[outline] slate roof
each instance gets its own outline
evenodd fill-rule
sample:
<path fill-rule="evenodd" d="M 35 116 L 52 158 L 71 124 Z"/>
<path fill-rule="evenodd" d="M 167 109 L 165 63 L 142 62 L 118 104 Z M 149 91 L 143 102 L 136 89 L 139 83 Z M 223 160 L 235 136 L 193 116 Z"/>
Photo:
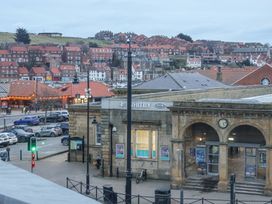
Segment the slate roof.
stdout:
<path fill-rule="evenodd" d="M 2 84 L 1 82 L 0 87 L 0 98 L 4 98 L 7 97 L 8 93 L 9 93 L 10 85 L 9 83 Z"/>
<path fill-rule="evenodd" d="M 153 90 L 173 90 L 171 91 L 179 90 L 200 89 L 216 88 L 220 88 L 227 87 L 227 85 L 211 79 L 198 73 L 199 72 L 179 72 L 177 73 L 168 73 L 163 76 L 154 79 L 133 87 L 133 89 L 138 89 L 142 90 L 146 89 Z"/>

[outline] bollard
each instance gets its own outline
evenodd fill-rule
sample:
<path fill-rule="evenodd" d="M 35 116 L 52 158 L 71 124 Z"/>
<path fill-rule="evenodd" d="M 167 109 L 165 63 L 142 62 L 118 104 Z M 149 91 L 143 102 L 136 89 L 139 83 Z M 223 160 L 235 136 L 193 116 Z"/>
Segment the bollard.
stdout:
<path fill-rule="evenodd" d="M 180 190 L 180 204 L 184 204 L 184 194 L 183 190 Z"/>
<path fill-rule="evenodd" d="M 38 151 L 36 151 L 36 160 L 39 160 L 38 153 Z"/>
<path fill-rule="evenodd" d="M 22 150 L 20 150 L 20 160 L 22 160 Z"/>
<path fill-rule="evenodd" d="M 102 159 L 102 169 L 101 167 L 102 173 L 102 177 L 104 177 L 104 159 Z"/>
<path fill-rule="evenodd" d="M 10 161 L 10 148 L 8 147 L 6 148 L 7 154 L 7 161 Z"/>
<path fill-rule="evenodd" d="M 4 117 L 4 130 L 6 130 L 6 119 Z"/>
<path fill-rule="evenodd" d="M 230 179 L 230 204 L 235 204 L 235 174 L 231 174 Z"/>
<path fill-rule="evenodd" d="M 117 166 L 116 173 L 116 177 L 119 178 L 119 168 Z"/>

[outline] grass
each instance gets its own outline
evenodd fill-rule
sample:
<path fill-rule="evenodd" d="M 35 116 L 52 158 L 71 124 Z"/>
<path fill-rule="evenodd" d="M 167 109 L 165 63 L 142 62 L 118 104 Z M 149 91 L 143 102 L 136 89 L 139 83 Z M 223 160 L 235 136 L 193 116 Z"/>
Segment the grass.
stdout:
<path fill-rule="evenodd" d="M 98 44 L 99 47 L 102 47 L 110 44 L 110 42 L 86 38 L 72 37 L 53 37 L 41 36 L 34 34 L 30 34 L 31 42 L 32 46 L 34 44 L 53 44 L 64 45 L 67 43 L 87 44 L 90 42 L 92 42 Z M 0 44 L 3 43 L 13 43 L 15 42 L 13 33 L 1 32 L 0 33 Z"/>

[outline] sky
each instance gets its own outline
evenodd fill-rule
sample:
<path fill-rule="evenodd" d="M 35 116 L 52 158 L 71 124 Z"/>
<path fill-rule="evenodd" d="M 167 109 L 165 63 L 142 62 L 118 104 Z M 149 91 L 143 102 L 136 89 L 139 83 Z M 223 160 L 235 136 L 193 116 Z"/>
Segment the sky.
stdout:
<path fill-rule="evenodd" d="M 64 36 L 85 37 L 91 37 L 101 30 L 109 30 L 114 33 L 123 32 L 133 32 L 139 34 L 143 34 L 149 37 L 153 35 L 164 35 L 170 37 L 176 36 L 177 34 L 182 33 L 189 35 L 195 40 L 199 39 L 228 41 L 272 43 L 272 0 L 165 0 L 23 0 L 1 0 L 0 25 L 0 32 L 15 32 L 17 27 L 23 27 L 29 32 L 33 33 L 46 32 L 61 32 Z"/>

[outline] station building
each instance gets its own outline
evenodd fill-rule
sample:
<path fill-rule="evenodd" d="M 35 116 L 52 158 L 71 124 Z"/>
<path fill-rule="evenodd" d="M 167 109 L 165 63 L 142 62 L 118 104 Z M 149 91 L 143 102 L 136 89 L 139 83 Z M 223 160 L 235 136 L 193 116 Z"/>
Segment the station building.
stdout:
<path fill-rule="evenodd" d="M 271 118 L 272 112 L 272 90 L 270 86 L 253 86 L 249 87 L 228 87 L 205 90 L 188 90 L 132 95 L 132 128 L 131 137 L 132 173 L 138 173 L 143 168 L 147 169 L 148 177 L 171 180 L 172 187 L 182 187 L 189 177 L 199 175 L 199 168 L 202 167 L 204 176 L 209 175 L 217 177 L 219 190 L 226 192 L 230 173 L 235 173 L 238 181 L 244 181 L 249 180 L 265 184 L 265 192 L 270 195 L 272 191 L 272 122 Z M 99 156 L 103 159 L 105 175 L 116 175 L 117 169 L 121 172 L 126 172 L 126 146 L 127 132 L 126 97 L 103 98 L 101 103 L 90 103 L 90 153 L 92 158 Z M 86 138 L 86 128 L 87 121 L 86 104 L 69 106 L 70 120 L 70 134 Z M 95 115 L 97 124 L 92 124 Z M 71 160 L 80 160 L 75 155 Z"/>

